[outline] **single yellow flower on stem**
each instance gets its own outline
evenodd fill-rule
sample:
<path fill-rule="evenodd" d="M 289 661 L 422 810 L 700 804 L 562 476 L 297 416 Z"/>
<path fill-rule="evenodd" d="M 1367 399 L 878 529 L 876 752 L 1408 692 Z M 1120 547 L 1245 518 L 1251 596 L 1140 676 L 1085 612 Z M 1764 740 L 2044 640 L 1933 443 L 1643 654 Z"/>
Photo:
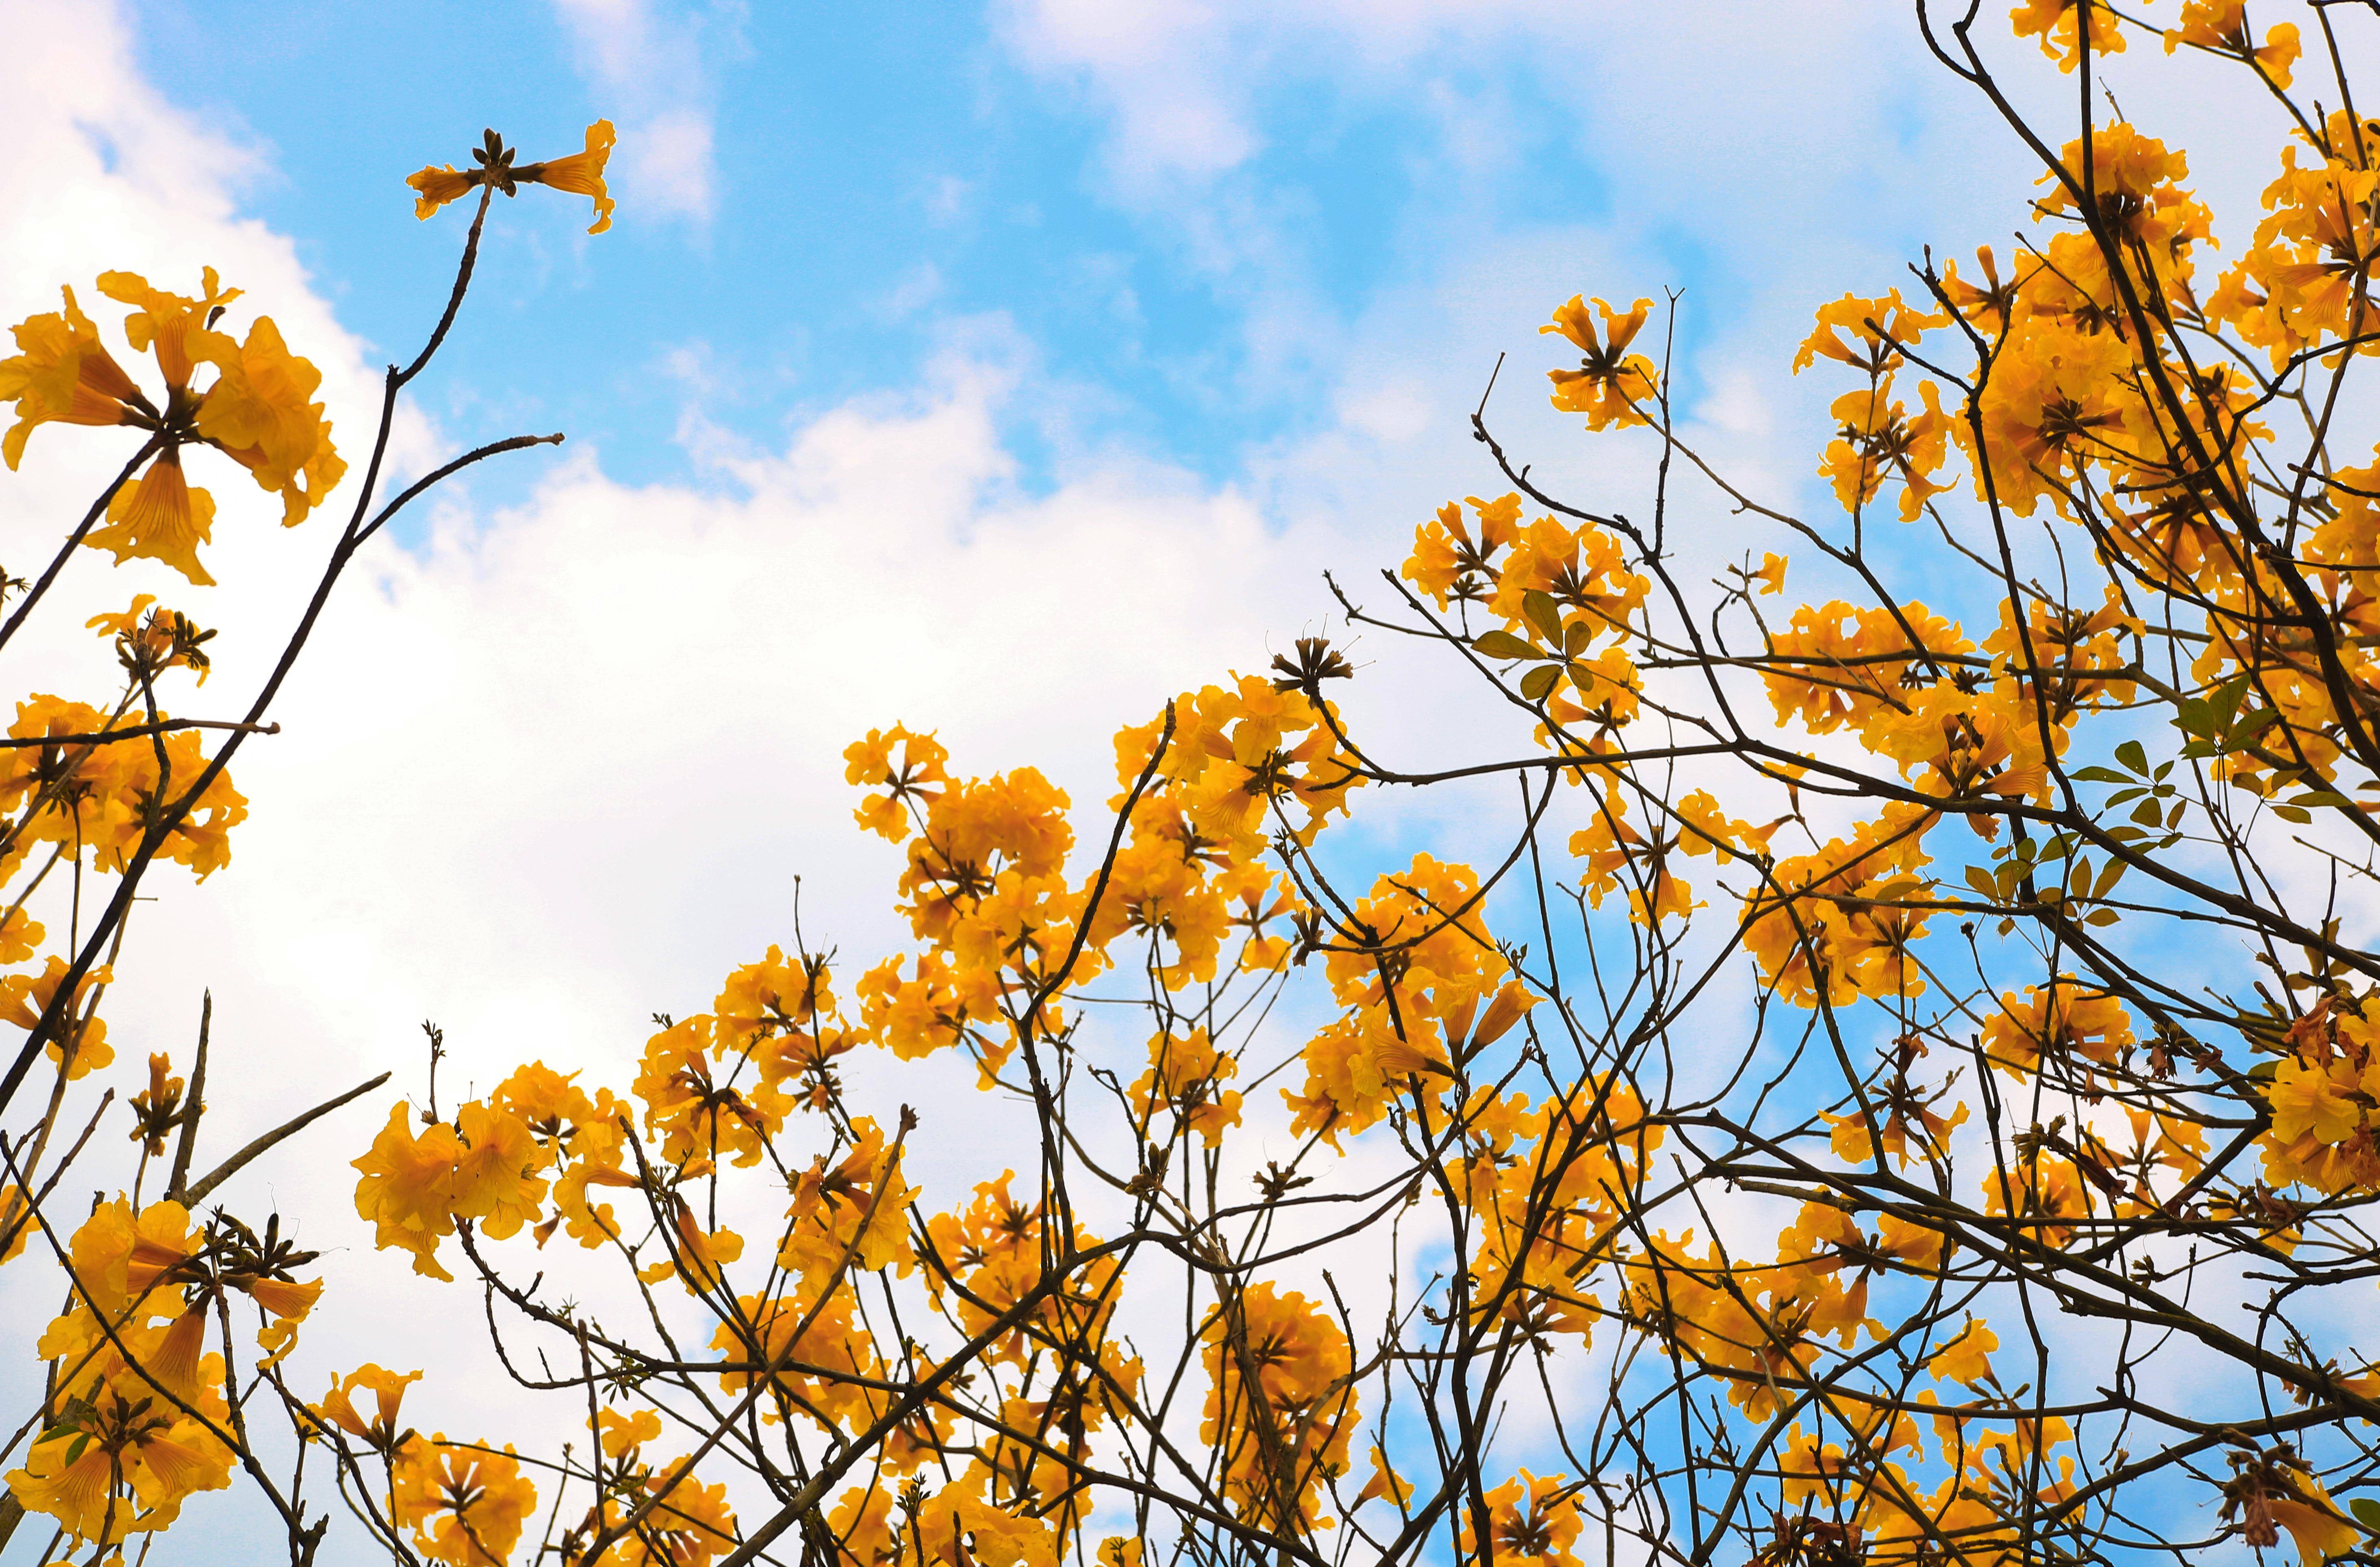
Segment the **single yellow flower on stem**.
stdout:
<path fill-rule="evenodd" d="M 570 193 L 591 197 L 597 220 L 588 232 L 591 235 L 607 231 L 615 204 L 609 196 L 603 174 L 617 136 L 609 119 L 601 119 L 587 128 L 584 151 L 517 171 L 516 178 L 542 184 Z"/>
<path fill-rule="evenodd" d="M 173 566 L 197 586 L 214 586 L 215 580 L 198 560 L 197 546 L 210 541 L 215 505 L 211 492 L 188 485 L 177 449 L 169 448 L 155 459 L 138 483 L 119 489 L 107 508 L 107 525 L 91 532 L 84 541 L 90 547 L 110 550 L 118 565 L 134 558 L 154 559 Z"/>
<path fill-rule="evenodd" d="M 417 219 L 426 220 L 444 205 L 461 198 L 483 182 L 478 171 L 457 171 L 450 165 L 425 166 L 408 178 L 407 184 L 417 192 Z"/>
<path fill-rule="evenodd" d="M 554 160 L 515 166 L 516 149 L 507 148 L 494 130 L 486 130 L 483 144 L 471 152 L 479 168 L 460 171 L 450 165 L 427 166 L 409 176 L 407 183 L 416 193 L 416 217 L 425 220 L 445 205 L 483 186 L 511 197 L 521 184 L 537 184 L 593 199 L 597 222 L 587 232 L 597 235 L 609 229 L 615 202 L 609 197 L 604 172 L 617 135 L 609 119 L 600 119 L 587 128 L 584 150 Z"/>

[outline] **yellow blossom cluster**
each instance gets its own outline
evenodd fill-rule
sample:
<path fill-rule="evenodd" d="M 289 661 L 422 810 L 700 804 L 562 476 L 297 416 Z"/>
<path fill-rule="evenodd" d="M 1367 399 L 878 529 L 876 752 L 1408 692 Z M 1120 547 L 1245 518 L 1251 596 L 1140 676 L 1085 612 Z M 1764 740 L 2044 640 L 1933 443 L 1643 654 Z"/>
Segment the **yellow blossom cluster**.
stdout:
<path fill-rule="evenodd" d="M 136 308 L 124 319 L 125 338 L 134 352 L 153 354 L 163 391 L 153 398 L 122 368 L 67 288 L 61 312 L 35 315 L 13 329 L 20 353 L 0 362 L 0 399 L 16 403 L 17 421 L 0 440 L 0 453 L 12 469 L 19 465 L 31 430 L 45 422 L 134 427 L 150 431 L 156 456 L 138 481 L 116 489 L 103 526 L 83 541 L 124 559 L 161 560 L 200 586 L 213 583 L 196 553 L 210 538 L 216 504 L 208 491 L 190 487 L 181 471 L 185 446 L 209 445 L 247 469 L 259 486 L 282 500 L 285 525 L 300 523 L 345 474 L 320 403 L 311 400 L 322 378 L 312 363 L 291 353 L 270 317 L 257 317 L 243 341 L 213 327 L 241 290 L 225 288 L 209 267 L 197 298 L 160 290 L 134 273 L 110 272 L 96 280 L 101 294 Z M 201 369 L 212 372 L 207 385 L 192 385 Z"/>
<path fill-rule="evenodd" d="M 265 1321 L 256 1339 L 260 1373 L 287 1354 L 322 1290 L 321 1282 L 291 1279 L 289 1266 L 310 1259 L 256 1244 L 241 1228 L 220 1221 L 194 1231 L 187 1207 L 170 1199 L 140 1206 L 122 1196 L 98 1204 L 64 1246 L 77 1281 L 64 1311 L 48 1324 L 36 1348 L 56 1369 L 43 1427 L 6 1484 L 25 1512 L 47 1515 L 72 1541 L 102 1549 L 171 1527 L 189 1495 L 227 1487 L 236 1459 L 226 1390 L 229 1353 L 216 1327 L 227 1295 L 253 1303 Z"/>

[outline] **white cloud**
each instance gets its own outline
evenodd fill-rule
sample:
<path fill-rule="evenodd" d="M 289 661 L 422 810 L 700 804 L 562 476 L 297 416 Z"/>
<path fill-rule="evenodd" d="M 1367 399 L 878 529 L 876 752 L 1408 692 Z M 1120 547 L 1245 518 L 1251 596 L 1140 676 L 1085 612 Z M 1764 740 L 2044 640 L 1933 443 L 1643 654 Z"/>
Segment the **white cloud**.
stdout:
<path fill-rule="evenodd" d="M 653 115 L 632 127 L 629 135 L 630 158 L 622 189 L 660 213 L 679 215 L 707 225 L 715 210 L 715 186 L 711 122 L 708 114 L 689 107 L 678 107 Z"/>
<path fill-rule="evenodd" d="M 707 225 L 715 212 L 717 186 L 710 91 L 704 59 L 704 34 L 733 24 L 733 18 L 659 6 L 651 0 L 553 0 L 554 8 L 577 44 L 582 72 L 605 110 L 620 122 L 620 139 L 612 176 L 637 211 Z"/>
<path fill-rule="evenodd" d="M 1238 165 L 1258 144 L 1229 71 L 1246 34 L 1220 9 L 1193 0 L 1028 0 L 997 8 L 1012 46 L 1028 65 L 1078 81 L 1117 121 L 1114 154 L 1124 174 L 1143 181 L 1175 175 L 1208 176 Z"/>

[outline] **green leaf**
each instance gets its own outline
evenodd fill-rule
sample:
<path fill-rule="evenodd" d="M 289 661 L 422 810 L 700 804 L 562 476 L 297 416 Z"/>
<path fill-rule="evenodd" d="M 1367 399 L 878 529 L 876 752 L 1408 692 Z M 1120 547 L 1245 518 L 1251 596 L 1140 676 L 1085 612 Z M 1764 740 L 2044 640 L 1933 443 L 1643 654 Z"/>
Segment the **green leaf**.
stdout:
<path fill-rule="evenodd" d="M 2278 1063 L 2274 1062 L 2264 1062 L 2250 1069 L 2246 1075 L 2252 1080 L 2259 1082 L 2271 1082 L 2275 1076 Z"/>
<path fill-rule="evenodd" d="M 2304 808 L 2350 808 L 2353 803 L 2345 796 L 2330 790 L 2312 790 L 2296 796 L 2289 801 L 2290 805 Z"/>
<path fill-rule="evenodd" d="M 2093 927 L 2102 927 L 2117 923 L 2120 917 L 2119 912 L 2113 909 L 2102 908 L 2093 912 L 2085 917 L 2083 923 Z"/>
<path fill-rule="evenodd" d="M 1584 651 L 1593 638 L 1594 629 L 1585 618 L 1570 624 L 1562 632 L 1560 645 L 1566 657 L 1574 659 Z"/>
<path fill-rule="evenodd" d="M 1531 590 L 1524 594 L 1523 604 L 1524 615 L 1544 637 L 1548 642 L 1557 647 L 1562 646 L 1563 635 L 1560 607 L 1549 594 L 1541 590 Z"/>
<path fill-rule="evenodd" d="M 2374 1532 L 2380 1532 L 2380 1500 L 2366 1497 L 2360 1497 L 2350 1500 L 2349 1506 L 2353 1514 L 2366 1528 Z"/>
<path fill-rule="evenodd" d="M 2127 740 L 2117 747 L 2115 754 L 2118 761 L 2134 775 L 2146 775 L 2148 769 L 2143 749 L 2138 740 Z"/>
<path fill-rule="evenodd" d="M 1481 634 L 1473 640 L 1472 647 L 1485 657 L 1500 660 L 1514 660 L 1534 659 L 1544 656 L 1529 643 L 1507 631 L 1495 629 Z"/>
<path fill-rule="evenodd" d="M 2208 700 L 2210 713 L 2216 720 L 2216 730 L 2220 731 L 2231 729 L 2240 705 L 2247 694 L 2252 682 L 2251 674 L 2243 673 L 2224 683 L 2211 694 Z"/>
<path fill-rule="evenodd" d="M 1542 700 L 1549 695 L 1560 682 L 1562 671 L 1557 664 L 1542 664 L 1528 671 L 1520 683 L 1521 693 L 1527 699 L 1534 701 Z"/>
<path fill-rule="evenodd" d="M 1968 885 L 1987 900 L 1997 900 L 1999 894 L 1997 883 L 1992 875 L 1980 867 L 1971 865 L 1965 869 L 1965 879 Z"/>
<path fill-rule="evenodd" d="M 2107 784 L 2122 784 L 2128 782 L 2125 775 L 2109 769 L 2094 765 L 2080 768 L 2071 775 L 2079 782 Z"/>
<path fill-rule="evenodd" d="M 2148 827 L 2157 827 L 2163 825 L 2163 811 L 2158 802 L 2154 799 L 2143 799 L 2131 814 L 2131 820 Z"/>
<path fill-rule="evenodd" d="M 2310 813 L 2293 805 L 2277 804 L 2270 807 L 2272 813 L 2285 820 L 2300 825 L 2310 824 L 2313 820 Z"/>
<path fill-rule="evenodd" d="M 2111 857 L 2102 868 L 2091 894 L 2095 899 L 2105 899 L 2129 869 L 2129 863 L 2121 859 Z"/>
<path fill-rule="evenodd" d="M 2239 749 L 2252 743 L 2262 731 L 2278 721 L 2281 715 L 2277 709 L 2261 709 L 2242 718 L 2236 723 L 2228 726 L 2224 733 L 2225 743 L 2228 748 Z"/>

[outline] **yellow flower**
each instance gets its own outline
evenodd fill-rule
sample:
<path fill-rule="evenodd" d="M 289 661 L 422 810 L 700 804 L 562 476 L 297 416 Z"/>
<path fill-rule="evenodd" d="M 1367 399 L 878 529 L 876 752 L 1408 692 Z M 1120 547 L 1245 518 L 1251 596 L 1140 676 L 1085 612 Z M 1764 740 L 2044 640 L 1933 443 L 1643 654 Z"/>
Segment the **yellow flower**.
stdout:
<path fill-rule="evenodd" d="M 1385 1497 L 1401 1509 L 1407 1505 L 1415 1491 L 1413 1483 L 1397 1475 L 1390 1466 L 1381 1447 L 1376 1444 L 1371 1450 L 1372 1475 L 1356 1498 L 1355 1505 L 1359 1506 L 1377 1497 Z"/>
<path fill-rule="evenodd" d="M 0 454 L 13 471 L 18 466 L 33 426 L 52 421 L 94 426 L 124 424 L 134 407 L 149 409 L 148 401 L 98 338 L 95 326 L 79 309 L 71 288 L 62 288 L 64 312 L 36 314 L 12 329 L 21 353 L 0 362 L 0 400 L 14 400 L 18 406 L 18 421 L 0 441 Z"/>
<path fill-rule="evenodd" d="M 638 1409 L 632 1416 L 607 1408 L 600 1411 L 599 1422 L 601 1447 L 606 1455 L 617 1459 L 661 1436 L 663 1428 L 659 1414 L 650 1409 Z"/>
<path fill-rule="evenodd" d="M 487 132 L 482 146 L 472 150 L 480 168 L 457 171 L 451 165 L 424 166 L 406 181 L 416 193 L 416 217 L 426 220 L 442 207 L 485 185 L 512 197 L 520 184 L 537 184 L 593 199 L 597 220 L 588 232 L 594 235 L 608 230 L 615 203 L 608 194 L 604 172 L 617 136 L 609 119 L 600 119 L 587 128 L 584 151 L 545 162 L 514 166 L 515 150 L 504 147 L 494 130 Z"/>
<path fill-rule="evenodd" d="M 2222 1487 L 2225 1501 L 2219 1517 L 2228 1524 L 2236 1518 L 2241 1542 L 2261 1551 L 2278 1546 L 2280 1531 L 2287 1529 L 2301 1556 L 2301 1567 L 2314 1567 L 2358 1546 L 2364 1532 L 2342 1512 L 2303 1459 L 2286 1446 L 2277 1446 L 2260 1454 L 2252 1449 L 2230 1455 L 2235 1476 Z"/>
<path fill-rule="evenodd" d="M 178 570 L 195 585 L 211 586 L 216 581 L 198 560 L 197 546 L 210 541 L 215 504 L 210 492 L 187 484 L 177 450 L 170 449 L 159 456 L 138 483 L 120 488 L 108 504 L 108 526 L 93 530 L 84 541 L 91 547 L 111 551 L 118 565 L 134 558 L 155 559 Z"/>
<path fill-rule="evenodd" d="M 1347 1472 L 1349 1444 L 1359 1421 L 1354 1394 L 1347 1380 L 1352 1363 L 1349 1342 L 1323 1308 L 1298 1293 L 1282 1294 L 1269 1282 L 1257 1283 L 1214 1312 L 1202 1332 L 1208 1387 L 1199 1436 L 1223 1457 L 1225 1492 L 1245 1515 L 1286 1524 L 1287 1502 L 1310 1524 L 1320 1481 Z M 1279 1464 L 1295 1477 L 1288 1487 L 1280 1486 Z M 1292 1455 L 1287 1461 L 1267 1457 L 1284 1449 Z"/>
<path fill-rule="evenodd" d="M 1536 1477 L 1524 1469 L 1513 1479 L 1486 1495 L 1495 1559 L 1536 1567 L 1580 1567 L 1573 1548 L 1585 1524 L 1575 1500 L 1577 1488 L 1569 1487 L 1560 1474 Z M 1468 1555 L 1477 1550 L 1467 1508 L 1462 1512 L 1462 1550 Z"/>
<path fill-rule="evenodd" d="M 464 1567 L 503 1567 L 521 1536 L 524 1520 L 536 1502 L 535 1486 L 522 1476 L 509 1448 L 500 1454 L 477 1444 L 448 1444 L 442 1432 L 430 1442 L 407 1444 L 393 1468 L 395 1522 L 413 1524 L 415 1544 L 428 1559 Z"/>
<path fill-rule="evenodd" d="M 2292 68 L 2301 51 L 2299 30 L 2293 24 L 2280 23 L 2267 30 L 2265 44 L 2257 46 L 2246 24 L 2244 0 L 2185 0 L 2179 26 L 2164 32 L 2166 51 L 2169 55 L 2185 44 L 2228 55 L 2259 67 L 2277 88 L 2286 90 L 2291 85 Z"/>
<path fill-rule="evenodd" d="M 316 1415 L 343 1428 L 382 1452 L 393 1452 L 409 1432 L 401 1432 L 397 1426 L 398 1413 L 406 1389 L 423 1375 L 418 1370 L 401 1376 L 368 1363 L 334 1384 L 320 1403 L 310 1407 Z M 375 1412 L 369 1421 L 358 1413 L 352 1400 L 359 1391 L 372 1393 Z"/>
<path fill-rule="evenodd" d="M 914 734 L 899 723 L 887 730 L 871 730 L 866 738 L 845 747 L 846 783 L 886 791 L 868 797 L 855 816 L 862 827 L 897 844 L 905 840 L 910 829 L 909 811 L 911 801 L 919 808 L 930 807 L 941 796 L 950 781 L 944 769 L 949 752 L 929 734 Z M 892 759 L 896 743 L 902 751 L 897 766 Z"/>
<path fill-rule="evenodd" d="M 1243 1095 L 1220 1089 L 1221 1081 L 1237 1074 L 1236 1059 L 1214 1048 L 1205 1028 L 1196 1028 L 1185 1039 L 1162 1031 L 1152 1037 L 1148 1047 L 1151 1066 L 1131 1087 L 1133 1108 L 1144 1124 L 1160 1109 L 1171 1111 L 1186 1130 L 1195 1131 L 1210 1149 L 1220 1143 L 1224 1128 L 1240 1124 Z"/>
<path fill-rule="evenodd" d="M 104 272 L 96 278 L 99 290 L 108 298 L 138 307 L 125 321 L 126 338 L 136 352 L 153 352 L 171 393 L 187 390 L 204 341 L 220 311 L 241 296 L 242 290 L 222 288 L 216 270 L 205 266 L 201 275 L 202 298 L 194 299 L 152 287 L 144 277 L 127 272 Z"/>
<path fill-rule="evenodd" d="M 1963 1331 L 1927 1361 L 1927 1371 L 1938 1379 L 1953 1379 L 1972 1385 L 1983 1383 L 1992 1376 L 1988 1354 L 1998 1347 L 1997 1336 L 1985 1326 L 1971 1321 Z"/>
<path fill-rule="evenodd" d="M 2059 976 L 2047 986 L 2028 986 L 2022 1002 L 2011 990 L 2002 994 L 2003 1010 L 1987 1020 L 1984 1044 L 1991 1063 L 2012 1075 L 2037 1071 L 2045 1053 L 2070 1063 L 2077 1055 L 2102 1065 L 2111 1065 L 2134 1040 L 2128 1013 L 2117 997 L 2079 985 L 2070 976 Z"/>
<path fill-rule="evenodd" d="M 1601 342 L 1582 297 L 1576 297 L 1555 311 L 1553 322 L 1539 328 L 1541 334 L 1560 334 L 1583 352 L 1580 370 L 1548 371 L 1554 384 L 1553 406 L 1565 411 L 1585 413 L 1589 431 L 1647 423 L 1635 406 L 1655 396 L 1656 370 L 1651 361 L 1641 355 L 1626 355 L 1626 350 L 1643 326 L 1654 301 L 1640 298 L 1627 312 L 1617 312 L 1600 298 L 1593 300 L 1604 327 Z"/>
<path fill-rule="evenodd" d="M 692 1460 L 681 1459 L 643 1482 L 644 1488 L 659 1498 L 639 1525 L 600 1558 L 600 1567 L 704 1567 L 735 1548 L 735 1526 L 722 1484 L 705 1485 L 692 1476 Z M 633 1499 L 622 1498 L 621 1506 L 632 1505 Z"/>
<path fill-rule="evenodd" d="M 524 1120 L 479 1100 L 463 1105 L 456 1115 L 457 1128 L 464 1145 L 455 1160 L 452 1203 L 455 1218 L 476 1221 L 484 1235 L 504 1240 L 538 1217 L 548 1184 L 535 1173 L 548 1159 Z"/>
<path fill-rule="evenodd" d="M 321 1279 L 300 1282 L 265 1277 L 236 1282 L 272 1318 L 258 1333 L 258 1343 L 265 1353 L 259 1362 L 259 1369 L 279 1363 L 295 1346 L 298 1328 L 307 1318 L 322 1293 L 325 1282 Z"/>
<path fill-rule="evenodd" d="M 64 1063 L 69 1081 L 113 1063 L 115 1051 L 107 1042 L 104 1020 L 81 1015 L 87 1012 L 86 999 L 94 989 L 103 989 L 113 978 L 111 967 L 99 965 L 85 975 L 61 1014 L 61 1022 L 46 1048 L 49 1058 Z M 30 1031 L 50 1004 L 70 965 L 52 954 L 42 976 L 10 976 L 0 981 L 0 1019 Z"/>
<path fill-rule="evenodd" d="M 12 1184 L 0 1188 L 0 1265 L 12 1260 L 23 1252 L 36 1227 L 36 1220 L 30 1201 L 20 1185 Z"/>
<path fill-rule="evenodd" d="M 235 346 L 227 336 L 211 333 L 205 349 L 219 376 L 199 407 L 195 421 L 196 433 L 249 468 L 259 486 L 283 497 L 285 526 L 296 526 L 341 478 L 346 467 L 331 443 L 322 403 L 308 401 L 321 383 L 321 371 L 308 360 L 289 353 L 273 320 L 260 317 L 252 324 L 245 343 Z"/>
<path fill-rule="evenodd" d="M 1945 317 L 1918 310 L 1904 303 L 1896 287 L 1881 297 L 1863 298 L 1848 294 L 1816 310 L 1816 330 L 1799 346 L 1791 369 L 1798 375 L 1822 355 L 1878 377 L 1900 367 L 1900 346 L 1913 343 L 1925 331 L 1945 324 Z"/>
<path fill-rule="evenodd" d="M 417 219 L 426 220 L 443 206 L 457 200 L 483 182 L 477 171 L 457 171 L 449 164 L 423 168 L 408 177 L 407 182 L 417 193 Z"/>
<path fill-rule="evenodd" d="M 520 169 L 515 177 L 524 181 L 540 183 L 563 191 L 591 197 L 597 220 L 588 231 L 591 236 L 609 229 L 615 202 L 609 197 L 603 174 L 617 136 L 609 119 L 600 119 L 587 128 L 583 152 Z"/>
<path fill-rule="evenodd" d="M 376 1223 L 376 1247 L 400 1247 L 415 1253 L 415 1271 L 451 1282 L 452 1276 L 434 1260 L 438 1238 L 454 1233 L 454 1172 L 464 1147 L 452 1128 L 441 1124 L 426 1127 L 418 1137 L 412 1130 L 410 1107 L 401 1101 L 393 1107 L 387 1124 L 368 1152 L 351 1164 L 362 1173 L 356 1197 L 358 1215 Z"/>
<path fill-rule="evenodd" d="M 46 1514 L 76 1540 L 98 1546 L 119 1544 L 134 1534 L 162 1531 L 175 1523 L 183 1500 L 193 1492 L 226 1488 L 234 1455 L 198 1421 L 159 1403 L 143 1382 L 134 1394 L 100 1382 L 87 1385 L 75 1413 L 55 1425 L 28 1451 L 26 1467 L 7 1474 L 6 1484 L 25 1511 Z"/>
<path fill-rule="evenodd" d="M 2116 17 L 2107 0 L 2023 0 L 2010 15 L 2016 37 L 2038 36 L 2044 55 L 2058 61 L 2061 71 L 2070 72 L 2080 64 L 2085 28 L 2090 50 L 2095 55 L 2124 52 L 2126 46 Z"/>

